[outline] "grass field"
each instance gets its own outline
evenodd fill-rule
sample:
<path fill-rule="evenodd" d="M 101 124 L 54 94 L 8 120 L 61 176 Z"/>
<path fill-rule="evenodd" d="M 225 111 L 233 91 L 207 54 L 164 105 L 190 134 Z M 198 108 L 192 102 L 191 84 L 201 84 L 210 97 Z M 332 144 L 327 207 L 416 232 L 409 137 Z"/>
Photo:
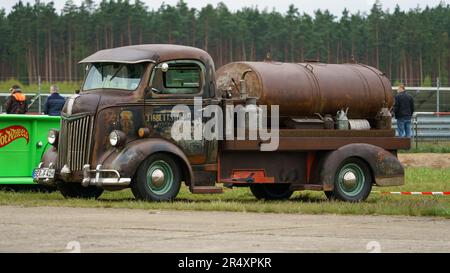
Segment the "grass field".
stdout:
<path fill-rule="evenodd" d="M 257 201 L 247 188 L 225 189 L 224 194 L 214 195 L 192 195 L 186 187 L 182 187 L 180 193 L 175 201 L 158 203 L 135 201 L 130 190 L 126 190 L 115 192 L 105 192 L 99 200 L 64 199 L 58 192 L 49 193 L 0 191 L 0 205 L 33 206 L 57 206 L 80 207 L 122 208 L 160 210 L 168 209 L 173 210 L 231 211 L 242 212 L 283 213 L 318 214 L 348 214 L 371 215 L 398 215 L 421 216 L 437 216 L 450 218 L 450 196 L 405 196 L 383 195 L 375 191 L 450 191 L 450 169 L 415 168 L 408 168 L 406 175 L 406 185 L 401 187 L 383 188 L 374 187 L 372 193 L 367 201 L 362 203 L 347 203 L 336 201 L 328 201 L 322 192 L 297 192 L 287 201 Z"/>
<path fill-rule="evenodd" d="M 450 153 L 450 141 L 444 142 L 445 141 L 439 142 L 419 142 L 416 149 L 416 144 L 413 139 L 411 143 L 411 149 L 407 150 L 399 150 L 399 153 Z"/>

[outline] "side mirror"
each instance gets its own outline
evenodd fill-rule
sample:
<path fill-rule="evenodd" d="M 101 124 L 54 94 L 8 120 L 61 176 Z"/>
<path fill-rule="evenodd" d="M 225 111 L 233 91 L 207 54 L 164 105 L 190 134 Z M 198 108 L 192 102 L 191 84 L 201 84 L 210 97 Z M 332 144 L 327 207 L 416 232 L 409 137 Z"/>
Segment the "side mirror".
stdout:
<path fill-rule="evenodd" d="M 162 63 L 155 68 L 160 69 L 163 71 L 161 72 L 167 72 L 169 69 L 169 65 L 166 63 Z"/>
<path fill-rule="evenodd" d="M 161 66 L 161 68 L 163 72 L 167 72 L 169 69 L 169 65 L 167 63 L 163 63 Z"/>

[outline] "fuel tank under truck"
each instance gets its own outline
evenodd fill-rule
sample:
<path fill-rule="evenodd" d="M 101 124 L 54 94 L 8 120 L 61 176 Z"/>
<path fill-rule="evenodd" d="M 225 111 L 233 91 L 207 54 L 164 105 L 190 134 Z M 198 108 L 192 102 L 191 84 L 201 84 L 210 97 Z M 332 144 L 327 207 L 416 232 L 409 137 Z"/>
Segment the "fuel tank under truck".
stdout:
<path fill-rule="evenodd" d="M 348 108 L 348 117 L 354 119 L 374 119 L 382 108 L 390 108 L 393 103 L 393 99 L 390 80 L 384 74 L 375 68 L 360 64 L 339 64 L 303 63 L 254 62 L 234 62 L 221 67 L 216 73 L 216 79 L 218 90 L 223 92 L 230 91 L 235 97 L 240 95 L 240 80 L 244 77 L 246 97 L 257 97 L 257 105 L 279 105 L 280 117 L 311 117 L 318 113 L 322 115 L 336 115 L 337 111 Z"/>

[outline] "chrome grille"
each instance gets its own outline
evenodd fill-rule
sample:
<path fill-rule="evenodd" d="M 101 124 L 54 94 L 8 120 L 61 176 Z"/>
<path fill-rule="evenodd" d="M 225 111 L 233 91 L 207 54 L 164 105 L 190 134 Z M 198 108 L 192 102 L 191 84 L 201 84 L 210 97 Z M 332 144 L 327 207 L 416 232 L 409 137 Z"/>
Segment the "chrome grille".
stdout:
<path fill-rule="evenodd" d="M 71 171 L 78 170 L 82 170 L 83 165 L 89 163 L 92 138 L 94 118 L 93 116 L 86 116 L 76 119 L 69 119 L 62 116 L 61 128 L 59 136 L 58 155 L 58 167 L 60 170 L 66 163 Z"/>

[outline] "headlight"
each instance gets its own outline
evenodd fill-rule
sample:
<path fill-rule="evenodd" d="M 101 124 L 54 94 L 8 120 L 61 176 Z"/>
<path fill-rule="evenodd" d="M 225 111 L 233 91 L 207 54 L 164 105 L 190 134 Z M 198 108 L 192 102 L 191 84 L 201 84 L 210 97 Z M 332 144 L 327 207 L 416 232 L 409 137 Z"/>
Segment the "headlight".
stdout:
<path fill-rule="evenodd" d="M 111 146 L 115 147 L 117 145 L 119 141 L 119 137 L 116 131 L 112 131 L 109 136 L 109 139 Z"/>
<path fill-rule="evenodd" d="M 47 138 L 48 142 L 49 143 L 54 146 L 56 146 L 58 141 L 59 131 L 54 129 L 50 129 L 52 130 L 49 130 Z"/>
<path fill-rule="evenodd" d="M 116 147 L 121 146 L 125 143 L 126 137 L 125 133 L 122 132 L 117 130 L 115 130 L 111 132 L 109 136 L 109 139 L 111 146 Z"/>

